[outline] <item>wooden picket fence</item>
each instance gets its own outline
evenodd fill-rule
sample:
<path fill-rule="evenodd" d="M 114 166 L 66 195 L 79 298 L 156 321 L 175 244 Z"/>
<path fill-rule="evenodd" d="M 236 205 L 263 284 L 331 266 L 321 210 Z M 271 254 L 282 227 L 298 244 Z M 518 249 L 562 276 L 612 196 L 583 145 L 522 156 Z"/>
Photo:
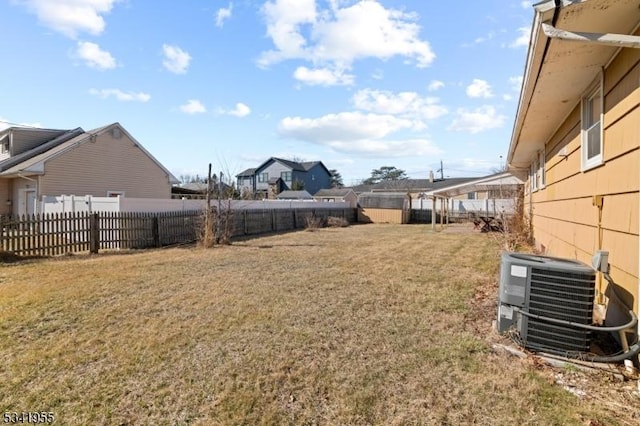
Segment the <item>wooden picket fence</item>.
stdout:
<path fill-rule="evenodd" d="M 52 256 L 70 253 L 86 252 L 97 253 L 101 250 L 134 249 L 142 249 L 194 242 L 198 240 L 201 231 L 204 216 L 202 210 L 190 211 L 151 213 L 110 212 L 90 213 L 83 212 L 20 216 L 0 216 L 0 250 L 23 256 Z M 342 217 L 352 224 L 357 218 L 355 209 L 306 208 L 302 209 L 234 210 L 225 213 L 232 237 L 265 233 L 286 231 L 304 228 L 308 217 Z"/>

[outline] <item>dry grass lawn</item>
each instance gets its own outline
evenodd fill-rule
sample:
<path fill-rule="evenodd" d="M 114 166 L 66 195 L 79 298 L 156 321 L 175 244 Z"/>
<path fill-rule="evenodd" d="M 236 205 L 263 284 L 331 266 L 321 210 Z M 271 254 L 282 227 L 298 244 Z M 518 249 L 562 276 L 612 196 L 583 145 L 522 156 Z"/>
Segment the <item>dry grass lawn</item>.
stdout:
<path fill-rule="evenodd" d="M 60 425 L 109 424 L 379 424 L 586 425 L 635 424 L 640 406 L 626 383 L 609 383 L 606 377 L 595 377 L 601 395 L 576 396 L 555 383 L 558 372 L 490 350 L 497 337 L 492 331 L 500 244 L 489 236 L 432 233 L 424 226 L 367 225 L 261 237 L 214 249 L 179 248 L 122 254 L 70 257 L 0 265 L 0 405 L 6 411 L 53 411 Z M 584 373 L 566 371 L 565 379 L 585 380 Z"/>

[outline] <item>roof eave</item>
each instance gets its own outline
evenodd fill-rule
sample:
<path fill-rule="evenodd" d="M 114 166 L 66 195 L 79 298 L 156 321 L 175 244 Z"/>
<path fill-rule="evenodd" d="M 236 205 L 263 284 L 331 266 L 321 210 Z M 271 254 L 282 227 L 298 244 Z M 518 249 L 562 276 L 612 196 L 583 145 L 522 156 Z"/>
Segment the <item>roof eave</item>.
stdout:
<path fill-rule="evenodd" d="M 516 116 L 512 133 L 507 159 L 507 164 L 511 163 L 513 156 L 518 144 L 518 140 L 535 87 L 536 79 L 532 79 L 532 75 L 537 77 L 541 69 L 548 40 L 541 29 L 541 23 L 552 18 L 556 7 L 554 0 L 549 0 L 534 5 L 535 12 L 529 44 L 523 79 Z"/>

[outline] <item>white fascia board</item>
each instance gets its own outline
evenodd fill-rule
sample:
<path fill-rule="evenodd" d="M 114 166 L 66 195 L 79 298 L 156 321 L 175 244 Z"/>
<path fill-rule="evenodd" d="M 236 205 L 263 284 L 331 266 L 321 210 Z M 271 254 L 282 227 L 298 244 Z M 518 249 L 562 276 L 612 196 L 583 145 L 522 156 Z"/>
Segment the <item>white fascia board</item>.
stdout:
<path fill-rule="evenodd" d="M 544 13 L 555 9 L 556 5 L 554 0 L 545 0 L 540 2 L 533 5 L 533 7 L 536 11 L 540 13 Z M 572 5 L 578 3 L 582 3 L 588 0 L 562 0 L 560 6 L 560 7 L 564 7 Z"/>
<path fill-rule="evenodd" d="M 44 161 L 40 161 L 26 168 L 21 170 L 20 173 L 40 174 L 44 174 Z"/>
<path fill-rule="evenodd" d="M 551 25 L 546 23 L 542 23 L 542 28 L 546 37 L 568 41 L 597 44 L 615 47 L 640 48 L 640 36 L 606 33 L 572 32 L 556 28 Z"/>

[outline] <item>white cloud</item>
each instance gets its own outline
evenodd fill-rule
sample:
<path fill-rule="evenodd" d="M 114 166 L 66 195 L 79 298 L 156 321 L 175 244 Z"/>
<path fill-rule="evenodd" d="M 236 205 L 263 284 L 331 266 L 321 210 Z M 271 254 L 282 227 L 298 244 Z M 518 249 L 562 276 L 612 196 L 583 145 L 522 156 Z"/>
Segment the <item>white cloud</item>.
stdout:
<path fill-rule="evenodd" d="M 240 103 L 237 103 L 234 109 L 228 112 L 229 115 L 235 116 L 240 118 L 248 116 L 251 112 L 251 110 L 248 106 L 243 103 L 239 102 Z"/>
<path fill-rule="evenodd" d="M 491 31 L 484 36 L 480 36 L 473 40 L 473 42 L 469 43 L 465 43 L 461 46 L 466 47 L 470 47 L 487 42 L 495 38 L 496 37 L 496 33 L 495 31 Z"/>
<path fill-rule="evenodd" d="M 530 0 L 524 0 L 522 1 L 521 2 L 521 7 L 525 9 L 528 9 L 532 7 L 532 5 L 534 2 Z"/>
<path fill-rule="evenodd" d="M 103 99 L 114 97 L 118 100 L 128 102 L 132 101 L 143 102 L 148 102 L 151 97 L 149 94 L 141 92 L 125 92 L 118 89 L 100 89 L 100 90 L 92 88 L 89 91 L 90 94 L 97 96 Z"/>
<path fill-rule="evenodd" d="M 520 34 L 513 42 L 509 44 L 509 47 L 514 48 L 527 47 L 529 44 L 531 29 L 528 27 L 521 27 L 517 29 Z"/>
<path fill-rule="evenodd" d="M 368 157 L 379 158 L 392 158 L 422 156 L 433 156 L 442 153 L 442 150 L 437 147 L 429 139 L 406 139 L 404 140 L 368 140 L 346 141 L 331 141 L 325 144 L 337 152 L 348 154 L 356 154 Z"/>
<path fill-rule="evenodd" d="M 332 70 L 333 74 L 350 70 L 354 61 L 366 58 L 377 58 L 383 60 L 398 56 L 412 59 L 419 68 L 429 67 L 435 57 L 428 42 L 419 38 L 420 26 L 415 22 L 416 15 L 393 9 L 386 9 L 376 0 L 360 0 L 343 8 L 339 5 L 344 2 L 330 1 L 331 9 L 317 10 L 315 0 L 274 0 L 266 2 L 262 9 L 267 25 L 267 33 L 276 48 L 262 53 L 258 61 L 259 65 L 265 67 L 284 60 L 299 59 L 311 62 L 316 69 Z M 335 84 L 344 84 L 338 78 Z M 316 79 L 307 79 L 313 83 Z"/>
<path fill-rule="evenodd" d="M 193 115 L 195 114 L 204 113 L 207 111 L 205 106 L 198 100 L 194 99 L 189 99 L 187 103 L 179 107 L 182 112 Z"/>
<path fill-rule="evenodd" d="M 86 32 L 93 35 L 97 35 L 102 33 L 106 25 L 103 16 L 111 11 L 113 5 L 121 0 L 23 0 L 22 3 L 26 5 L 31 12 L 35 14 L 38 18 L 45 26 L 61 33 L 71 38 L 76 38 L 79 33 Z"/>
<path fill-rule="evenodd" d="M 337 152 L 380 158 L 403 157 L 422 155 L 434 155 L 442 152 L 430 141 L 423 138 L 413 138 L 401 140 L 395 139 L 385 139 L 385 137 L 397 131 L 405 129 L 413 129 L 415 123 L 410 120 L 398 118 L 391 115 L 365 114 L 358 112 L 345 112 L 336 114 L 330 114 L 315 119 L 296 117 L 287 117 L 281 120 L 278 130 L 281 136 L 325 146 L 330 148 Z"/>
<path fill-rule="evenodd" d="M 410 129 L 415 127 L 414 121 L 395 117 L 391 115 L 371 114 L 364 114 L 360 112 L 344 112 L 336 114 L 330 114 L 317 118 L 287 117 L 280 121 L 278 132 L 283 136 L 310 142 L 324 144 L 339 141 L 353 141 L 383 138 L 392 133 L 404 129 Z"/>
<path fill-rule="evenodd" d="M 216 110 L 217 114 L 225 115 L 229 115 L 241 118 L 245 117 L 251 114 L 251 108 L 242 102 L 238 102 L 233 109 L 229 109 L 219 108 Z"/>
<path fill-rule="evenodd" d="M 172 45 L 164 44 L 162 48 L 163 48 L 164 59 L 163 62 L 163 66 L 169 71 L 176 74 L 182 74 L 186 73 L 192 58 L 188 53 L 177 46 Z"/>
<path fill-rule="evenodd" d="M 266 66 L 284 59 L 299 58 L 307 56 L 305 52 L 306 38 L 300 33 L 300 26 L 307 24 L 313 24 L 316 20 L 316 7 L 315 0 L 276 0 L 266 2 L 262 8 L 262 12 L 266 20 L 267 26 L 267 34 L 272 40 L 276 48 L 276 51 L 263 52 L 259 61 L 259 65 Z"/>
<path fill-rule="evenodd" d="M 503 100 L 508 101 L 512 100 L 513 98 L 514 97 L 510 94 L 503 94 L 502 96 Z"/>
<path fill-rule="evenodd" d="M 232 14 L 233 4 L 234 3 L 229 3 L 228 7 L 226 8 L 221 8 L 217 11 L 216 16 L 216 20 L 215 22 L 217 27 L 222 28 L 224 24 L 224 21 L 230 18 Z"/>
<path fill-rule="evenodd" d="M 468 97 L 473 98 L 491 98 L 493 95 L 491 87 L 487 81 L 479 79 L 473 79 L 473 81 L 466 89 L 466 93 Z"/>
<path fill-rule="evenodd" d="M 384 77 L 384 71 L 380 69 L 376 69 L 372 72 L 371 77 L 372 79 L 377 80 L 382 80 Z"/>
<path fill-rule="evenodd" d="M 451 124 L 448 129 L 454 131 L 467 132 L 473 134 L 479 133 L 488 130 L 502 127 L 506 120 L 506 116 L 498 114 L 497 110 L 492 106 L 483 106 L 473 110 L 468 110 L 464 108 L 457 109 L 457 116 Z"/>
<path fill-rule="evenodd" d="M 437 80 L 433 80 L 428 86 L 427 89 L 430 91 L 436 91 L 440 89 L 445 87 L 445 83 L 441 81 Z"/>
<path fill-rule="evenodd" d="M 85 64 L 90 67 L 102 70 L 112 69 L 116 67 L 117 63 L 114 57 L 107 51 L 102 50 L 98 44 L 90 42 L 78 42 L 76 54 L 80 59 L 84 60 Z"/>
<path fill-rule="evenodd" d="M 310 69 L 301 65 L 294 71 L 294 78 L 299 81 L 308 85 L 320 85 L 324 86 L 347 85 L 352 85 L 354 82 L 354 76 L 351 74 L 345 74 L 342 70 L 323 68 Z"/>
<path fill-rule="evenodd" d="M 401 92 L 395 93 L 388 91 L 382 91 L 370 89 L 364 89 L 355 93 L 352 99 L 354 106 L 358 109 L 380 114 L 391 114 L 406 118 L 434 120 L 448 113 L 447 109 L 443 106 L 439 104 L 439 99 L 435 97 L 421 97 L 417 92 Z"/>

